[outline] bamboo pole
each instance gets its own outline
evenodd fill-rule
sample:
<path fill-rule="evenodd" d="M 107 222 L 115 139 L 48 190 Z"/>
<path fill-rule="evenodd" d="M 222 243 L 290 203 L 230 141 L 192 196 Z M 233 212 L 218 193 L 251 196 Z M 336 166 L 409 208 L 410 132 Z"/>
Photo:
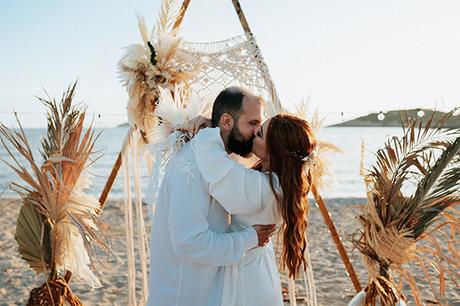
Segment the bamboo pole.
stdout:
<path fill-rule="evenodd" d="M 313 185 L 311 190 L 317 204 L 320 210 L 325 222 L 329 229 L 331 235 L 335 243 L 340 256 L 350 277 L 355 288 L 356 292 L 360 292 L 362 288 L 349 258 L 338 233 L 324 201 L 314 185 Z"/>
<path fill-rule="evenodd" d="M 100 212 L 101 212 L 106 202 L 108 195 L 112 188 L 119 171 L 122 165 L 122 152 L 120 151 L 106 183 L 102 192 L 99 199 L 100 207 Z M 191 0 L 183 0 L 182 6 L 174 24 L 173 29 L 179 28 L 183 20 L 186 11 Z M 128 137 L 131 137 L 131 134 L 135 131 L 131 127 Z"/>
<path fill-rule="evenodd" d="M 254 38 L 254 36 L 250 28 L 247 20 L 239 2 L 239 0 L 232 0 L 235 10 L 239 18 L 241 24 L 244 31 L 249 37 Z M 264 80 L 272 91 L 273 101 L 277 112 L 281 112 L 283 109 L 276 90 L 275 85 L 269 76 L 264 78 Z M 262 53 L 256 41 L 254 46 L 260 58 L 256 58 L 256 63 L 259 69 L 265 77 L 265 70 L 269 74 L 267 66 L 262 56 Z"/>

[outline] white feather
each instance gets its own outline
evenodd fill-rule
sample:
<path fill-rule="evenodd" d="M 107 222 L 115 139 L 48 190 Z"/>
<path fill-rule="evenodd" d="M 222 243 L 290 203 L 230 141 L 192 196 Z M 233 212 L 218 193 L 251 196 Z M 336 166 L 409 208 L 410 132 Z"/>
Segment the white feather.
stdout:
<path fill-rule="evenodd" d="M 184 125 L 189 121 L 199 116 L 209 117 L 211 102 L 209 96 L 203 98 L 193 92 L 187 95 L 181 86 L 174 86 L 174 97 L 169 90 L 160 87 L 160 94 L 155 113 L 157 117 L 161 118 L 161 125 L 156 125 L 152 131 L 152 138 L 153 140 L 148 149 L 157 156 L 161 155 L 169 157 L 180 149 L 182 143 L 184 143 L 184 135 L 174 130 Z"/>

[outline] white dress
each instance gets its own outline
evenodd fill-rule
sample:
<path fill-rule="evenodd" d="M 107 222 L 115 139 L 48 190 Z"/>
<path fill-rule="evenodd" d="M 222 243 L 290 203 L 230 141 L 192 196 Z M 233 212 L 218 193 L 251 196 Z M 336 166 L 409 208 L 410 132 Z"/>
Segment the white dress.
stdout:
<path fill-rule="evenodd" d="M 240 232 L 255 224 L 280 224 L 282 219 L 277 208 L 276 200 L 269 184 L 268 174 L 246 168 L 233 160 L 227 154 L 221 137 L 219 128 L 208 128 L 199 132 L 191 142 L 192 148 L 195 154 L 197 166 L 203 177 L 209 184 L 209 194 L 217 200 L 232 216 L 230 228 L 232 232 Z M 270 243 L 265 246 L 251 249 L 237 264 L 225 266 L 222 301 L 221 306 L 279 306 L 283 305 L 279 274 L 272 244 Z M 274 175 L 274 185 L 278 192 L 281 190 L 277 177 Z"/>

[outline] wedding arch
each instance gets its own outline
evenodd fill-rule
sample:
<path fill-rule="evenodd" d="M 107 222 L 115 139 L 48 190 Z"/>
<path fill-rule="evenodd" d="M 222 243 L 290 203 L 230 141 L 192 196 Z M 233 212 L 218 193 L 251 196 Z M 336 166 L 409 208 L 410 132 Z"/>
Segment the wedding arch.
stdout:
<path fill-rule="evenodd" d="M 178 12 L 171 12 L 171 0 L 166 0 L 161 9 L 156 29 L 151 33 L 147 30 L 143 18 L 139 18 L 139 27 L 144 43 L 130 46 L 119 64 L 121 81 L 127 88 L 129 97 L 128 106 L 128 115 L 130 129 L 99 199 L 101 207 L 105 205 L 108 195 L 120 169 L 124 175 L 123 183 L 124 197 L 125 228 L 127 241 L 129 305 L 137 305 L 136 292 L 136 282 L 140 281 L 142 289 L 140 305 L 145 304 L 148 294 L 147 258 L 149 253 L 149 246 L 144 222 L 142 194 L 140 182 L 141 164 L 144 159 L 150 171 L 159 173 L 161 166 L 161 158 L 147 153 L 146 145 L 155 141 L 156 135 L 151 133 L 155 120 L 154 112 L 159 94 L 159 86 L 169 89 L 173 92 L 176 85 L 181 84 L 189 90 L 201 95 L 211 94 L 231 85 L 240 85 L 261 96 L 266 101 L 265 110 L 267 116 L 273 116 L 283 110 L 277 91 L 261 52 L 238 0 L 232 1 L 244 33 L 232 38 L 216 42 L 196 43 L 183 41 L 179 36 L 178 32 L 191 0 L 184 0 Z M 361 291 L 361 286 L 322 197 L 317 186 L 313 185 L 311 190 L 346 269 L 357 292 Z M 297 297 L 304 298 L 311 305 L 317 305 L 313 274 L 310 268 L 302 275 L 306 288 L 304 292 L 297 292 Z M 290 305 L 296 305 L 296 290 L 294 280 L 288 279 Z M 138 253 L 141 273 L 140 280 L 136 276 L 136 252 Z M 155 192 L 158 187 L 153 184 L 150 191 Z M 309 261 L 308 249 L 305 255 Z"/>

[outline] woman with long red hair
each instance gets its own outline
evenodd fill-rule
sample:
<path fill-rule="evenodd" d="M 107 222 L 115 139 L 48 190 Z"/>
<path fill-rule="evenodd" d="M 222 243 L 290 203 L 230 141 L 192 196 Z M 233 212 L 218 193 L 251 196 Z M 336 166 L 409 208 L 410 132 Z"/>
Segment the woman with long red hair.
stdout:
<path fill-rule="evenodd" d="M 232 214 L 230 226 L 230 231 L 238 231 L 256 224 L 278 224 L 283 238 L 281 266 L 287 268 L 291 277 L 295 278 L 302 268 L 306 270 L 307 264 L 304 255 L 307 245 L 306 235 L 309 206 L 307 198 L 312 179 L 310 170 L 314 163 L 314 156 L 317 149 L 317 143 L 311 127 L 307 121 L 292 115 L 280 114 L 269 119 L 255 131 L 252 151 L 260 160 L 252 169 L 248 169 L 229 158 L 217 128 L 207 128 L 198 133 L 192 143 L 198 167 L 204 178 L 209 184 L 210 195 Z M 269 243 L 263 247 L 253 249 L 237 264 L 225 267 L 225 273 L 222 305 L 255 305 L 278 306 L 283 305 L 278 269 L 272 244 Z"/>

